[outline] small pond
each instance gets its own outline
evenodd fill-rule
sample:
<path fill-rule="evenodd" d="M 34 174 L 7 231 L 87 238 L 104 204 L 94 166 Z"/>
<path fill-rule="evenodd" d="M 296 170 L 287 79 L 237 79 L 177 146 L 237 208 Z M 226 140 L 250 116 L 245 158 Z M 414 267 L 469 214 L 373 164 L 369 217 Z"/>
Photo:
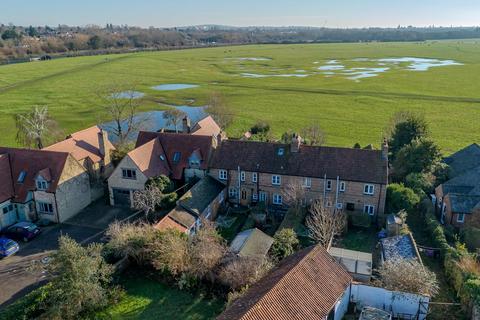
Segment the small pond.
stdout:
<path fill-rule="evenodd" d="M 247 61 L 268 61 L 272 60 L 271 58 L 261 57 L 241 57 L 239 58 L 226 58 L 226 60 L 230 60 Z"/>
<path fill-rule="evenodd" d="M 163 85 L 159 85 L 152 87 L 152 89 L 160 91 L 167 91 L 182 90 L 187 89 L 194 88 L 198 87 L 198 85 L 190 84 L 161 84 Z"/>
<path fill-rule="evenodd" d="M 264 74 L 246 73 L 241 73 L 241 76 L 247 78 L 258 78 L 277 77 L 294 77 L 303 78 L 309 76 L 308 74 Z"/>
<path fill-rule="evenodd" d="M 135 142 L 139 131 L 151 131 L 155 132 L 159 131 L 163 128 L 170 130 L 175 130 L 174 125 L 167 125 L 166 121 L 163 117 L 164 111 L 152 111 L 148 112 L 144 112 L 136 114 L 134 121 L 139 128 L 133 132 L 128 136 L 127 140 Z M 191 127 L 200 120 L 206 117 L 205 107 L 176 106 L 171 106 L 187 114 L 191 121 Z M 115 126 L 115 122 L 108 122 L 100 125 L 101 128 L 109 132 L 109 138 L 114 143 L 118 141 L 117 137 L 113 133 Z M 122 124 L 122 128 L 127 129 L 127 123 L 125 120 Z M 181 130 L 181 123 L 178 129 Z"/>

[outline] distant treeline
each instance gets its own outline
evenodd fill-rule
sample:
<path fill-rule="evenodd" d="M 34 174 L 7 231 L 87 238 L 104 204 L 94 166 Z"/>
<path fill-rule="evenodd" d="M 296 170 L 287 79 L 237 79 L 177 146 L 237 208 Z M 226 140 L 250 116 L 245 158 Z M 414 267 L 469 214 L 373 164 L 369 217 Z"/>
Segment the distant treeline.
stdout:
<path fill-rule="evenodd" d="M 69 56 L 91 54 L 125 52 L 144 50 L 161 50 L 181 48 L 190 48 L 221 45 L 246 44 L 290 43 L 354 42 L 391 41 L 413 41 L 480 38 L 480 27 L 437 27 L 419 28 L 413 27 L 340 29 L 304 27 L 247 27 L 241 28 L 213 25 L 177 28 L 144 28 L 124 26 L 114 26 L 110 24 L 104 27 L 95 26 L 79 27 L 63 26 L 51 27 L 47 26 L 35 27 L 31 26 L 27 27 L 1 24 L 0 29 L 0 63 L 27 61 L 32 58 L 56 56 Z"/>

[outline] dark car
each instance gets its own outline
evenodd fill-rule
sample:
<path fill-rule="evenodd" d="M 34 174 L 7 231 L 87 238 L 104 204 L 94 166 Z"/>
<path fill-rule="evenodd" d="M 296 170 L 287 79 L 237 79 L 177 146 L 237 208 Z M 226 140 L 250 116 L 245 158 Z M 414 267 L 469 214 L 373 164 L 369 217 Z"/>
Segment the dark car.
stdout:
<path fill-rule="evenodd" d="M 7 229 L 4 234 L 9 238 L 22 240 L 25 242 L 29 241 L 35 237 L 40 233 L 40 228 L 36 225 L 30 222 L 20 222 L 13 225 L 8 228 Z"/>
<path fill-rule="evenodd" d="M 6 257 L 14 254 L 19 251 L 19 245 L 14 241 L 10 239 L 4 237 L 0 237 L 0 257 Z"/>

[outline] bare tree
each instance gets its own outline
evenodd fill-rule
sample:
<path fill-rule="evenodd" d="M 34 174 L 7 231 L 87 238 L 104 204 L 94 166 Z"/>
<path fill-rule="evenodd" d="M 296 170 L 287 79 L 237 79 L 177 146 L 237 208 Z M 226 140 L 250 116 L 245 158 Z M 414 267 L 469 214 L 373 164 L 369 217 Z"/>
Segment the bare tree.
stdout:
<path fill-rule="evenodd" d="M 149 247 L 152 257 L 152 264 L 155 269 L 169 272 L 174 276 L 178 276 L 187 271 L 190 265 L 190 260 L 188 238 L 185 234 L 173 229 L 168 229 L 161 232 L 161 236 L 155 241 L 150 243 Z"/>
<path fill-rule="evenodd" d="M 133 206 L 135 209 L 144 211 L 146 216 L 155 211 L 158 206 L 160 205 L 164 195 L 158 187 L 154 185 L 147 185 L 144 190 L 138 190 L 133 193 Z"/>
<path fill-rule="evenodd" d="M 131 133 L 140 129 L 142 125 L 148 119 L 145 117 L 141 117 L 137 115 L 140 103 L 139 102 L 138 95 L 134 85 L 112 85 L 104 89 L 100 90 L 97 95 L 101 102 L 102 112 L 103 113 L 102 118 L 112 120 L 111 131 L 117 138 L 119 146 L 123 144 Z"/>
<path fill-rule="evenodd" d="M 292 182 L 288 183 L 285 187 L 282 192 L 283 198 L 287 204 L 293 208 L 298 215 L 303 205 L 306 204 L 306 186 L 302 185 L 304 184 L 297 179 Z"/>
<path fill-rule="evenodd" d="M 221 128 L 224 129 L 231 124 L 234 118 L 234 114 L 232 109 L 228 106 L 222 94 L 218 92 L 212 92 L 209 98 L 207 107 L 206 112 L 210 114 Z"/>
<path fill-rule="evenodd" d="M 309 215 L 306 220 L 306 224 L 311 238 L 322 245 L 323 247 L 327 247 L 333 237 L 342 233 L 347 224 L 347 218 L 345 213 L 341 210 L 331 207 L 326 207 L 323 201 L 315 201 L 311 206 Z"/>
<path fill-rule="evenodd" d="M 15 115 L 15 121 L 17 132 L 16 141 L 27 147 L 35 146 L 36 148 L 41 149 L 45 146 L 45 141 L 52 138 L 55 139 L 60 135 L 60 130 L 58 130 L 58 124 L 50 117 L 47 106 L 34 106 L 31 111 Z"/>
<path fill-rule="evenodd" d="M 312 124 L 302 129 L 300 133 L 303 138 L 305 138 L 309 145 L 316 146 L 320 146 L 326 143 L 326 133 L 323 131 L 318 122 L 313 122 Z"/>
<path fill-rule="evenodd" d="M 273 266 L 272 262 L 267 259 L 256 257 L 245 257 L 233 255 L 229 255 L 225 260 L 217 275 L 219 282 L 227 286 L 232 290 L 236 291 L 254 283 L 266 274 Z"/>
<path fill-rule="evenodd" d="M 399 258 L 384 262 L 381 267 L 377 270 L 379 274 L 379 278 L 376 282 L 377 285 L 386 289 L 391 290 L 434 296 L 439 292 L 439 285 L 435 273 L 425 268 L 421 263 L 416 260 L 408 260 Z"/>
<path fill-rule="evenodd" d="M 178 134 L 178 127 L 182 122 L 183 119 L 186 115 L 186 113 L 180 110 L 174 108 L 164 111 L 163 116 L 163 118 L 166 120 L 167 126 L 172 125 L 174 126 L 176 134 L 177 132 Z"/>

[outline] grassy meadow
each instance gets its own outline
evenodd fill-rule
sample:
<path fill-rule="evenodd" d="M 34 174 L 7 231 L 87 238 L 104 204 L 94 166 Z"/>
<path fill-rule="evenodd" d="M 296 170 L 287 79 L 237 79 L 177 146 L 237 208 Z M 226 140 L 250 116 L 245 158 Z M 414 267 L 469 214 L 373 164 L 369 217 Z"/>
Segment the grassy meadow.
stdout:
<path fill-rule="evenodd" d="M 96 92 L 114 83 L 135 83 L 137 91 L 146 93 L 141 102 L 141 110 L 165 109 L 160 103 L 183 105 L 190 103 L 197 106 L 204 105 L 211 91 L 221 91 L 236 113 L 235 121 L 227 130 L 230 136 L 239 136 L 258 120 L 268 121 L 277 136 L 288 129 L 297 130 L 317 119 L 326 132 L 328 145 L 351 146 L 355 143 L 379 145 L 384 129 L 392 115 L 398 110 L 410 110 L 423 113 L 429 121 L 433 137 L 446 154 L 480 139 L 480 41 L 469 40 L 414 43 L 301 44 L 297 45 L 258 45 L 85 57 L 0 66 L 0 145 L 16 146 L 13 115 L 34 105 L 47 105 L 53 116 L 67 133 L 98 123 L 101 118 L 101 108 Z M 330 75 L 320 74 L 318 67 L 326 65 L 332 59 L 349 68 L 371 67 L 372 63 L 354 59 L 362 58 L 379 59 L 391 57 L 414 57 L 453 60 L 462 64 L 431 68 L 427 71 L 410 71 L 402 63 L 377 76 L 354 81 L 338 74 Z M 155 91 L 152 86 L 172 83 L 198 84 L 197 88 L 173 91 Z M 264 75 L 259 78 L 243 77 L 242 72 Z M 238 58 L 262 58 L 244 60 Z M 277 76 L 291 74 L 298 76 Z"/>

